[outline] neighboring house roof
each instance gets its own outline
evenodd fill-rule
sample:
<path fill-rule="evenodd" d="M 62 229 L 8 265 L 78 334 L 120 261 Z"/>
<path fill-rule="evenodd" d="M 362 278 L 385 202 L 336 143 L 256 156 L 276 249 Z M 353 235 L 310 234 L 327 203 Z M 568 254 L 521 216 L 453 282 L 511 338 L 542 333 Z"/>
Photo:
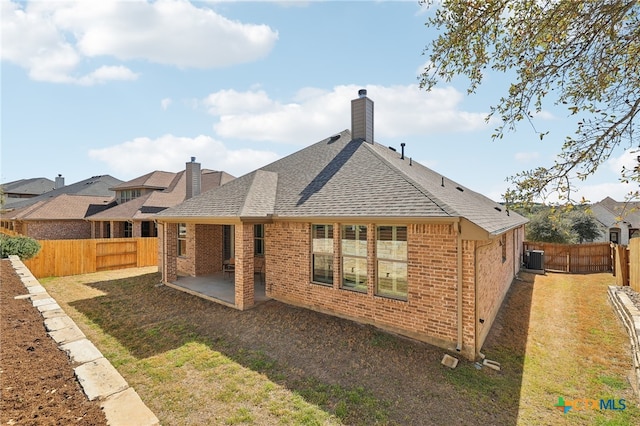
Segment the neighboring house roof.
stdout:
<path fill-rule="evenodd" d="M 80 195 L 104 197 L 114 198 L 115 192 L 110 189 L 123 181 L 108 175 L 95 176 L 60 188 L 51 190 L 35 197 L 24 199 L 20 199 L 17 201 L 5 204 L 5 209 L 20 209 L 34 204 L 38 202 L 51 199 L 63 194 L 74 195 Z"/>
<path fill-rule="evenodd" d="M 110 189 L 117 191 L 131 189 L 137 189 L 146 188 L 160 190 L 166 189 L 171 185 L 177 174 L 172 172 L 158 171 L 154 171 L 126 182 L 121 183 Z"/>
<path fill-rule="evenodd" d="M 43 177 L 37 178 L 23 179 L 5 183 L 1 185 L 3 193 L 8 196 L 15 195 L 29 195 L 36 196 L 52 190 L 56 183 L 51 180 Z"/>
<path fill-rule="evenodd" d="M 146 220 L 165 209 L 176 205 L 184 201 L 186 196 L 186 171 L 175 173 L 156 171 L 113 188 L 120 190 L 132 188 L 141 188 L 140 183 L 150 189 L 150 181 L 154 182 L 154 185 L 168 185 L 121 204 L 112 207 L 88 218 L 90 220 L 97 220 L 101 221 L 110 220 L 122 221 L 127 220 Z M 234 179 L 235 178 L 226 172 L 203 169 L 201 173 L 201 187 L 204 192 Z"/>
<path fill-rule="evenodd" d="M 112 197 L 89 196 L 62 194 L 56 197 L 39 201 L 29 206 L 5 214 L 5 218 L 12 220 L 34 221 L 39 220 L 71 220 L 84 219 L 85 217 L 109 206 L 112 201 Z"/>
<path fill-rule="evenodd" d="M 412 160 L 380 144 L 367 142 L 361 139 L 352 140 L 350 130 L 345 131 L 319 142 L 217 188 L 157 214 L 158 219 L 252 217 L 256 218 L 272 216 L 281 218 L 322 217 L 353 217 L 436 218 L 461 217 L 467 219 L 494 236 L 528 221 L 514 212 L 507 212 L 504 207 L 488 198 L 452 181 Z"/>
<path fill-rule="evenodd" d="M 640 228 L 640 202 L 618 202 L 607 196 L 606 198 L 592 205 L 591 209 L 597 220 L 607 227 L 618 226 L 621 224 L 630 225 L 631 228 Z"/>

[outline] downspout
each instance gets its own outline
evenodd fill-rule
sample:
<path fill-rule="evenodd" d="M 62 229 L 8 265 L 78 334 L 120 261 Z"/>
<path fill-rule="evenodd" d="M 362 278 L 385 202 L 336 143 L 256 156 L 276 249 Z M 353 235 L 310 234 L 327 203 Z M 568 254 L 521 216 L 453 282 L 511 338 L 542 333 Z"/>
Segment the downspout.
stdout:
<path fill-rule="evenodd" d="M 457 340 L 456 351 L 460 352 L 462 350 L 463 342 L 463 302 L 462 298 L 463 294 L 463 263 L 462 254 L 463 256 L 462 244 L 461 225 L 460 218 L 457 218 L 456 225 L 457 223 Z"/>
<path fill-rule="evenodd" d="M 167 261 L 167 222 L 162 222 L 163 243 L 162 264 L 162 280 L 163 282 L 167 282 L 167 269 L 166 265 Z"/>

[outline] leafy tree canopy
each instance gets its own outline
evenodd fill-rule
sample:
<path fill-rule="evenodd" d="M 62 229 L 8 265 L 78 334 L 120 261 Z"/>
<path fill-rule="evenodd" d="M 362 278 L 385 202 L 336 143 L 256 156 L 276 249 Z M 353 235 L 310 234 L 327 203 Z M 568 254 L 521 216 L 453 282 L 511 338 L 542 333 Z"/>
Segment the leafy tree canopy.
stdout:
<path fill-rule="evenodd" d="M 542 111 L 544 99 L 550 97 L 556 104 L 566 106 L 569 115 L 575 115 L 577 120 L 576 133 L 567 136 L 554 165 L 522 172 L 508 179 L 517 188 L 504 195 L 507 201 L 526 202 L 555 193 L 562 199 L 571 201 L 572 181 L 584 179 L 595 171 L 618 147 L 628 148 L 638 145 L 640 97 L 640 3 L 633 0 L 444 0 L 426 25 L 439 31 L 439 36 L 424 50 L 430 61 L 420 78 L 421 87 L 430 90 L 441 80 L 450 81 L 456 74 L 469 78 L 468 93 L 474 93 L 480 84 L 487 69 L 499 72 L 514 71 L 516 76 L 508 91 L 491 109 L 487 120 L 495 116 L 502 119 L 492 138 L 502 138 L 505 131 L 514 130 L 517 123 L 524 120 L 531 122 L 535 114 Z M 623 181 L 640 181 L 640 165 L 630 170 L 623 169 L 620 176 Z M 440 3 L 433 0 L 419 0 L 425 4 Z M 538 132 L 541 139 L 548 133 Z M 637 190 L 631 196 L 640 196 Z"/>

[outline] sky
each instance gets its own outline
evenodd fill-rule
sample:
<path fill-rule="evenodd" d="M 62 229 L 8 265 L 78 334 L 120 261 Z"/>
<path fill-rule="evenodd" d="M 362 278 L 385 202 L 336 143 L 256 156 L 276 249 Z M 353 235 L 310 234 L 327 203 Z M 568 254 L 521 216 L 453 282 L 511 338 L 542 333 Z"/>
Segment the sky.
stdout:
<path fill-rule="evenodd" d="M 20 1 L 0 1 L 1 50 L 1 143 L 0 182 L 62 175 L 67 185 L 97 175 L 108 175 L 126 181 L 156 170 L 179 172 L 193 156 L 205 169 L 222 170 L 238 177 L 350 127 L 350 103 L 364 87 L 374 103 L 375 142 L 399 149 L 404 142 L 406 155 L 454 181 L 498 201 L 509 185 L 506 178 L 524 170 L 551 165 L 566 136 L 574 133 L 576 120 L 552 104 L 535 117 L 532 125 L 525 122 L 496 142 L 490 138 L 498 123 L 485 121 L 490 109 L 507 91 L 508 76 L 489 73 L 477 93 L 469 96 L 465 79 L 442 82 L 430 93 L 419 88 L 419 76 L 428 60 L 423 49 L 438 35 L 424 25 L 431 11 L 416 1 L 188 1 L 184 0 Z M 588 180 L 578 183 L 578 195 L 594 202 L 609 196 L 621 201 L 632 188 L 618 181 L 622 164 L 634 166 L 635 154 L 621 148 Z M 536 131 L 550 131 L 542 142 Z"/>

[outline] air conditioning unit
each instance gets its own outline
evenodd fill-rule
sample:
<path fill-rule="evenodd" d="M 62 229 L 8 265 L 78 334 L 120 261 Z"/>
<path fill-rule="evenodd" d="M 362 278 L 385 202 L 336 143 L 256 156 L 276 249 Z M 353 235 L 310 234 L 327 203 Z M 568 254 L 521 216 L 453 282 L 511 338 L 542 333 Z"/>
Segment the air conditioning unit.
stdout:
<path fill-rule="evenodd" d="M 544 251 L 540 250 L 530 250 L 526 252 L 526 268 L 533 270 L 544 270 Z"/>

